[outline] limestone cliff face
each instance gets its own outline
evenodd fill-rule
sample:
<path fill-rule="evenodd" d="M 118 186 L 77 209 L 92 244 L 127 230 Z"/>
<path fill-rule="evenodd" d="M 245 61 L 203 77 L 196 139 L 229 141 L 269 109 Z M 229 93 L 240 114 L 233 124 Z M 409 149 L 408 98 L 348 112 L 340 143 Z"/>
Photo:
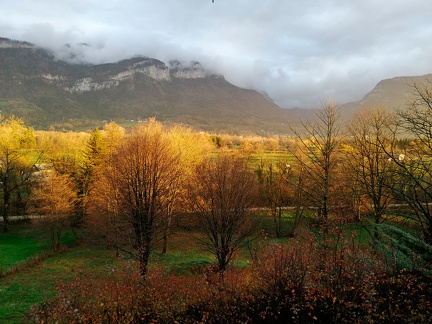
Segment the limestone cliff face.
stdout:
<path fill-rule="evenodd" d="M 52 75 L 48 73 L 49 74 L 42 74 L 42 78 L 47 82 L 52 83 L 57 83 L 61 81 L 65 80 L 65 78 L 64 76 L 56 75 Z"/>
<path fill-rule="evenodd" d="M 114 74 L 110 73 L 102 77 L 102 82 L 101 80 L 97 81 L 90 77 L 80 78 L 74 82 L 73 86 L 63 88 L 70 93 L 78 92 L 79 93 L 90 91 L 96 91 L 104 89 L 109 89 L 118 86 L 121 82 L 132 79 L 137 74 L 141 74 L 158 81 L 170 81 L 171 79 L 168 67 L 161 62 L 152 59 L 142 58 L 142 60 L 129 64 L 123 69 L 121 71 Z M 63 79 L 60 75 L 53 78 L 58 80 Z"/>
<path fill-rule="evenodd" d="M 148 76 L 153 79 L 159 81 L 171 81 L 169 70 L 165 64 L 160 64 L 162 63 L 156 60 L 157 64 L 151 62 L 155 60 L 146 60 L 134 63 L 127 71 L 121 73 L 117 76 L 121 82 L 121 78 L 130 78 L 136 73 L 141 73 Z"/>
<path fill-rule="evenodd" d="M 205 78 L 209 76 L 204 70 L 179 70 L 172 73 L 173 77 L 179 78 L 190 79 L 198 79 Z"/>
<path fill-rule="evenodd" d="M 138 61 L 131 63 L 121 71 L 114 74 L 109 74 L 101 81 L 97 81 L 90 77 L 81 78 L 75 81 L 72 86 L 67 86 L 63 89 L 71 93 L 75 92 L 80 93 L 90 91 L 95 91 L 112 88 L 120 85 L 121 82 L 133 79 L 135 75 L 140 74 L 157 81 L 162 82 L 168 82 L 172 81 L 172 78 L 183 79 L 201 79 L 211 77 L 219 77 L 204 70 L 202 66 L 197 62 L 186 63 L 181 63 L 177 61 L 171 62 L 169 67 L 160 61 L 146 58 L 143 58 Z M 64 80 L 65 78 L 61 76 L 44 75 L 44 79 L 49 82 Z"/>
<path fill-rule="evenodd" d="M 46 61 L 40 65 L 41 69 L 39 73 L 32 65 L 31 69 L 23 68 L 24 73 L 31 71 L 31 75 L 25 75 L 25 78 L 30 79 L 36 78 L 48 84 L 61 88 L 69 93 L 80 93 L 110 89 L 120 86 L 123 82 L 132 80 L 137 76 L 144 77 L 157 82 L 171 82 L 175 79 L 200 79 L 221 77 L 206 71 L 199 62 L 194 61 L 190 62 L 171 61 L 167 64 L 159 60 L 146 57 L 139 57 L 114 63 L 104 64 L 98 65 L 74 63 L 64 61 L 55 56 L 53 52 L 47 51 L 42 55 L 47 55 Z M 0 37 L 0 49 L 16 51 L 35 51 L 42 50 L 30 43 L 21 41 L 17 41 Z M 68 65 L 68 68 L 55 71 L 44 71 L 45 67 L 52 64 L 57 64 L 55 62 Z M 74 72 L 70 73 L 70 68 L 74 68 Z M 81 46 L 89 46 L 86 44 L 78 44 Z M 69 44 L 64 48 L 69 49 Z"/>
<path fill-rule="evenodd" d="M 80 93 L 89 91 L 93 91 L 105 89 L 108 89 L 119 85 L 119 81 L 117 80 L 112 80 L 101 82 L 103 83 L 94 82 L 92 78 L 84 78 L 76 81 L 74 85 L 71 87 L 65 87 L 64 89 L 69 92 L 72 93 L 76 92 Z"/>

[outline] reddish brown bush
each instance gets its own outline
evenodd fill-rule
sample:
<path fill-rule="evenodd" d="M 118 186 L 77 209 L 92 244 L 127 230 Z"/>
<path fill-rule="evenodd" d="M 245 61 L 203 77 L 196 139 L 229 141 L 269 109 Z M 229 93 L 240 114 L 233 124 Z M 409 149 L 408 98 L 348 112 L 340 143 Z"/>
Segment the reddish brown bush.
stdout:
<path fill-rule="evenodd" d="M 325 245 L 315 242 L 293 241 L 283 244 L 269 244 L 263 248 L 250 268 L 241 270 L 232 269 L 223 273 L 208 271 L 195 275 L 176 276 L 159 269 L 152 269 L 144 282 L 138 270 L 126 265 L 120 269 L 113 269 L 109 275 L 97 277 L 82 274 L 68 283 L 59 283 L 56 297 L 51 301 L 38 306 L 31 311 L 28 318 L 30 322 L 45 323 L 204 323 L 407 323 L 429 323 L 432 315 L 430 297 L 432 293 L 432 284 L 430 278 L 407 272 L 393 273 L 385 264 L 380 256 L 339 239 Z"/>
<path fill-rule="evenodd" d="M 252 291 L 255 303 L 254 307 L 251 311 L 253 322 L 282 323 L 362 323 L 374 322 L 399 323 L 429 323 L 432 308 L 429 296 L 432 292 L 432 283 L 430 279 L 417 274 L 405 272 L 395 274 L 381 255 L 355 245 L 352 240 L 345 240 L 342 235 L 331 234 L 326 242 L 296 242 L 292 241 L 288 244 L 274 244 L 266 247 L 254 265 L 253 272 L 254 283 Z"/>

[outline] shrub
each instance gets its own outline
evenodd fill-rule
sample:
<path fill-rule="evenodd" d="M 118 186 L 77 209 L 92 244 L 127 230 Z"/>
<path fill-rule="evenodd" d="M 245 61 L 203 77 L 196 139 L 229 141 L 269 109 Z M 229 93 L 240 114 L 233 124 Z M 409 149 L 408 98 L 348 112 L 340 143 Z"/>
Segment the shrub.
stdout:
<path fill-rule="evenodd" d="M 365 247 L 355 246 L 352 241 L 334 237 L 324 244 L 314 241 L 292 241 L 288 244 L 275 244 L 267 246 L 254 264 L 253 273 L 254 283 L 252 292 L 255 304 L 251 312 L 254 323 L 368 323 L 372 322 L 399 323 L 430 323 L 432 305 L 429 297 L 432 292 L 432 280 L 422 273 L 405 270 L 395 272 L 389 261 L 383 255 L 373 252 Z"/>
<path fill-rule="evenodd" d="M 136 268 L 127 263 L 120 268 L 112 269 L 108 275 L 97 277 L 83 273 L 69 282 L 60 282 L 57 287 L 57 295 L 53 300 L 33 308 L 28 317 L 29 322 L 44 323 L 58 322 L 91 323 L 95 322 L 112 323 L 346 323 L 429 323 L 432 315 L 430 296 L 432 292 L 432 278 L 407 270 L 395 272 L 382 255 L 354 245 L 351 240 L 338 240 L 324 244 L 314 241 L 290 241 L 278 244 L 271 243 L 262 247 L 251 267 L 242 269 L 230 269 L 222 273 L 209 266 L 200 273 L 192 275 L 176 275 L 159 268 L 151 268 L 145 282 Z"/>
<path fill-rule="evenodd" d="M 57 286 L 57 295 L 53 300 L 32 309 L 29 315 L 29 320 L 36 323 L 65 322 L 89 323 L 93 322 L 114 323 L 140 323 L 163 322 L 173 322 L 177 320 L 178 314 L 186 313 L 188 304 L 194 303 L 201 298 L 205 298 L 205 290 L 203 296 L 199 296 L 203 291 L 196 288 L 204 286 L 204 278 L 194 277 L 180 277 L 167 275 L 161 270 L 154 270 L 144 282 L 138 271 L 129 267 L 123 268 L 112 269 L 108 277 L 96 277 L 81 273 L 81 275 L 75 278 L 70 282 L 59 282 Z"/>

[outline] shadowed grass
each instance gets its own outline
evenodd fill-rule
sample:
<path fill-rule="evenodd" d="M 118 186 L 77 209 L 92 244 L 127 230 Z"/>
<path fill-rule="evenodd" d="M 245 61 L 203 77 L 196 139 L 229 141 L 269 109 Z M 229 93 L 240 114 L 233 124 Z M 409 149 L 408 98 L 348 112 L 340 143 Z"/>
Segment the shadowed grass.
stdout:
<path fill-rule="evenodd" d="M 0 323 L 22 323 L 25 314 L 32 305 L 47 301 L 55 294 L 56 283 L 60 280 L 67 281 L 81 274 L 90 273 L 106 277 L 122 260 L 116 258 L 114 250 L 106 249 L 96 244 L 86 244 L 75 246 L 56 254 L 51 254 L 45 259 L 18 270 L 16 273 L 0 280 Z M 191 275 L 205 273 L 207 267 L 216 263 L 215 256 L 205 249 L 198 239 L 203 239 L 203 234 L 199 234 L 194 230 L 177 228 L 171 236 L 169 243 L 168 254 L 162 255 L 160 245 L 155 246 L 150 261 L 150 267 L 160 267 L 175 275 Z M 21 224 L 14 224 L 10 233 L 0 234 L 0 261 L 2 265 L 7 264 L 11 267 L 18 262 L 22 262 L 42 252 L 51 250 L 49 235 L 46 230 L 25 223 Z M 251 259 L 251 251 L 245 246 L 237 254 L 233 263 L 233 267 L 244 267 L 248 265 Z M 258 249 L 261 242 L 281 242 L 291 239 L 287 237 L 276 239 L 270 235 L 263 241 L 261 236 L 252 244 Z M 262 218 L 260 224 L 263 230 L 267 232 L 272 228 L 272 219 L 262 215 L 256 216 Z M 361 227 L 355 224 L 348 226 L 348 233 L 353 232 L 359 234 Z M 302 237 L 302 231 L 310 232 L 307 225 L 303 224 L 298 237 Z M 64 242 L 72 242 L 72 236 L 69 232 L 64 238 Z M 288 224 L 291 220 L 289 213 L 283 218 Z M 136 266 L 132 261 L 131 265 Z"/>
<path fill-rule="evenodd" d="M 50 299 L 55 293 L 55 289 L 57 280 L 68 280 L 76 276 L 82 271 L 90 271 L 95 272 L 108 273 L 116 262 L 113 251 L 107 250 L 93 246 L 89 247 L 82 246 L 77 248 L 69 249 L 54 255 L 47 259 L 43 262 L 32 267 L 24 269 L 17 274 L 0 280 L 0 315 L 1 323 L 22 323 L 22 319 L 25 313 L 29 310 L 30 306 Z"/>
<path fill-rule="evenodd" d="M 9 233 L 0 233 L 0 270 L 5 271 L 19 262 L 23 261 L 44 251 L 50 250 L 50 246 L 49 235 L 42 229 L 31 228 L 30 225 L 25 222 L 21 222 L 17 223 L 11 223 Z"/>

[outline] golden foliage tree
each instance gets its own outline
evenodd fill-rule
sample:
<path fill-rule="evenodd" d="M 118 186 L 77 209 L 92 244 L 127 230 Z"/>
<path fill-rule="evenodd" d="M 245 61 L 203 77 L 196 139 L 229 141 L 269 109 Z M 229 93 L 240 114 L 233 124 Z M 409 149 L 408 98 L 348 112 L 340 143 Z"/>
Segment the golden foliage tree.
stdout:
<path fill-rule="evenodd" d="M 168 242 L 173 222 L 173 218 L 176 211 L 178 212 L 187 210 L 187 205 L 188 196 L 186 183 L 193 174 L 195 168 L 209 153 L 211 149 L 211 145 L 206 137 L 202 136 L 188 128 L 179 125 L 175 125 L 169 129 L 168 133 L 169 143 L 173 150 L 178 156 L 179 161 L 175 167 L 177 170 L 176 174 L 177 176 L 171 183 L 172 189 L 171 194 L 167 197 L 166 206 L 167 206 L 166 215 L 163 219 L 163 244 L 162 253 L 166 254 L 168 250 Z"/>
<path fill-rule="evenodd" d="M 50 230 L 53 249 L 56 250 L 60 248 L 61 242 L 60 242 L 62 231 L 70 225 L 71 217 L 73 214 L 76 197 L 73 180 L 67 174 L 60 174 L 54 171 L 43 173 L 38 186 L 34 189 L 33 194 L 34 211 L 43 216 L 43 220 L 44 224 L 47 224 Z"/>
<path fill-rule="evenodd" d="M 88 198 L 87 211 L 85 222 L 88 228 L 91 232 L 93 238 L 103 241 L 106 245 L 114 247 L 118 256 L 131 236 L 129 222 L 121 217 L 121 212 L 122 205 L 120 191 L 117 185 L 117 172 L 113 165 L 113 157 L 124 139 L 125 135 L 125 129 L 113 122 L 105 125 L 102 132 L 103 143 L 104 149 L 98 169 L 97 176 L 91 184 L 90 194 Z"/>
<path fill-rule="evenodd" d="M 36 161 L 29 161 L 27 157 L 30 151 L 35 146 L 35 139 L 33 129 L 26 126 L 20 118 L 12 117 L 5 119 L 0 115 L 0 187 L 2 195 L 3 205 L 2 217 L 3 215 L 4 232 L 8 231 L 9 218 L 11 209 L 12 195 L 30 179 L 32 167 Z"/>
<path fill-rule="evenodd" d="M 172 148 L 168 137 L 161 124 L 151 119 L 146 125 L 140 125 L 133 132 L 119 147 L 118 151 L 113 155 L 111 177 L 115 183 L 121 204 L 120 213 L 131 224 L 134 234 L 134 246 L 137 252 L 141 275 L 146 276 L 148 263 L 154 240 L 163 225 L 172 196 L 176 194 L 176 184 L 178 180 L 180 171 L 178 167 L 180 160 L 179 153 Z"/>

